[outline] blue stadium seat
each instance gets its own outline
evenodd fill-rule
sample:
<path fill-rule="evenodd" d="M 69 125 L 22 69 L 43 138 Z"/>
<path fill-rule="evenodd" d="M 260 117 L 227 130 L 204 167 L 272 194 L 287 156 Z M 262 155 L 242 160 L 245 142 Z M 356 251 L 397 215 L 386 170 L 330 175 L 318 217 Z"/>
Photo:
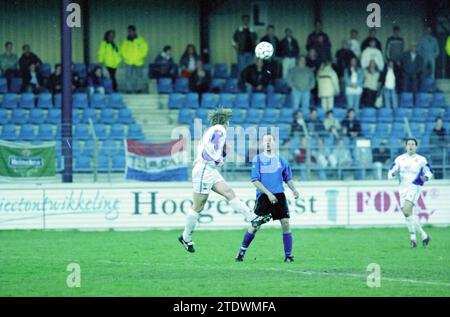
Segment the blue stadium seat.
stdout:
<path fill-rule="evenodd" d="M 92 108 L 87 108 L 82 111 L 82 115 L 81 122 L 85 123 L 89 123 L 89 119 L 91 119 L 92 123 L 96 123 L 97 121 L 97 113 L 96 109 Z"/>
<path fill-rule="evenodd" d="M 17 108 L 18 101 L 17 100 L 17 94 L 11 93 L 7 93 L 3 95 L 2 107 L 6 109 L 12 109 Z"/>
<path fill-rule="evenodd" d="M 200 119 L 204 125 L 208 125 L 208 112 L 209 110 L 205 108 L 198 108 L 195 112 L 194 116 L 195 116 L 196 119 Z"/>
<path fill-rule="evenodd" d="M 10 89 L 8 90 L 12 93 L 20 93 L 22 89 L 22 85 L 23 81 L 22 78 L 18 77 L 13 77 L 11 80 Z"/>
<path fill-rule="evenodd" d="M 82 141 L 78 140 L 73 140 L 71 145 L 72 147 L 72 155 L 73 157 L 77 157 L 81 155 L 82 153 Z"/>
<path fill-rule="evenodd" d="M 116 122 L 115 118 L 115 114 L 113 109 L 109 108 L 105 108 L 101 110 L 99 120 L 100 123 L 108 124 L 110 125 Z"/>
<path fill-rule="evenodd" d="M 185 107 L 193 109 L 195 109 L 199 107 L 199 97 L 198 93 L 188 93 L 186 96 Z"/>
<path fill-rule="evenodd" d="M 96 63 L 92 63 L 90 64 L 89 64 L 87 68 L 88 74 L 92 73 L 93 72 L 95 68 L 99 67 L 102 68 L 103 71 L 103 66 L 100 64 Z"/>
<path fill-rule="evenodd" d="M 107 139 L 102 142 L 101 149 L 101 153 L 102 153 L 108 156 L 115 156 L 117 153 L 116 141 L 115 140 Z"/>
<path fill-rule="evenodd" d="M 51 65 L 47 63 L 42 63 L 39 67 L 39 71 L 41 76 L 46 79 L 50 77 L 52 71 L 51 69 Z"/>
<path fill-rule="evenodd" d="M 179 109 L 183 107 L 184 101 L 184 95 L 180 93 L 171 93 L 169 96 L 168 104 L 168 108 L 171 109 Z"/>
<path fill-rule="evenodd" d="M 188 93 L 189 91 L 189 80 L 186 78 L 177 78 L 175 81 L 174 91 L 180 93 Z"/>
<path fill-rule="evenodd" d="M 322 121 L 325 120 L 326 116 L 326 112 L 325 111 L 322 107 L 320 107 L 316 108 L 317 111 L 317 115 L 318 119 Z M 362 121 L 361 119 L 360 121 Z"/>
<path fill-rule="evenodd" d="M 20 108 L 16 108 L 12 110 L 10 122 L 15 124 L 17 125 L 21 125 L 26 123 L 28 121 L 28 117 L 27 110 Z"/>
<path fill-rule="evenodd" d="M 61 108 L 62 106 L 62 97 L 61 93 L 58 93 L 54 95 L 54 107 Z"/>
<path fill-rule="evenodd" d="M 230 120 L 230 123 L 233 125 L 239 125 L 243 124 L 245 120 L 246 114 L 245 110 L 241 109 L 234 109 L 233 112 L 233 114 Z"/>
<path fill-rule="evenodd" d="M 134 124 L 130 124 L 128 128 L 127 138 L 135 140 L 143 140 L 144 138 L 144 137 L 141 126 L 139 124 L 133 123 Z"/>
<path fill-rule="evenodd" d="M 381 122 L 377 124 L 375 130 L 375 135 L 379 138 L 387 138 L 388 136 L 389 128 L 389 124 L 387 123 L 381 123 Z M 367 136 L 369 135 L 364 134 Z"/>
<path fill-rule="evenodd" d="M 281 124 L 278 126 L 279 130 L 279 138 L 283 141 L 285 141 L 289 139 L 290 137 L 290 127 L 292 127 L 288 124 Z"/>
<path fill-rule="evenodd" d="M 277 123 L 278 119 L 278 115 L 277 110 L 276 110 L 272 108 L 266 108 L 264 111 L 261 121 L 261 124 L 273 125 Z"/>
<path fill-rule="evenodd" d="M 368 137 L 370 137 L 372 134 L 372 124 L 370 123 L 362 122 L 361 124 L 361 128 L 363 136 Z"/>
<path fill-rule="evenodd" d="M 281 108 L 279 118 L 279 122 L 281 123 L 290 124 L 293 122 L 294 116 L 294 110 L 291 108 Z"/>
<path fill-rule="evenodd" d="M 430 102 L 430 97 L 428 93 L 420 92 L 416 94 L 415 107 L 421 107 L 426 108 L 429 106 Z"/>
<path fill-rule="evenodd" d="M 31 141 L 35 139 L 36 138 L 34 129 L 33 125 L 29 124 L 25 124 L 21 126 L 20 130 L 19 139 L 25 141 Z"/>
<path fill-rule="evenodd" d="M 239 68 L 238 64 L 234 63 L 232 64 L 231 65 L 230 77 L 232 78 L 239 78 Z"/>
<path fill-rule="evenodd" d="M 393 112 L 391 108 L 383 107 L 378 110 L 378 122 L 389 123 L 391 123 L 393 120 Z"/>
<path fill-rule="evenodd" d="M 428 111 L 427 110 L 426 108 L 413 108 L 411 119 L 411 121 L 416 122 L 423 122 L 426 120 Z"/>
<path fill-rule="evenodd" d="M 109 104 L 108 102 L 109 107 L 116 109 L 118 109 L 124 107 L 124 103 L 122 94 L 118 93 L 112 93 L 109 97 Z"/>
<path fill-rule="evenodd" d="M 120 155 L 116 155 L 111 158 L 112 160 L 112 171 L 116 172 L 123 171 L 124 171 L 126 164 L 125 157 Z"/>
<path fill-rule="evenodd" d="M 81 122 L 80 110 L 78 109 L 72 109 L 72 122 L 73 124 L 77 124 Z"/>
<path fill-rule="evenodd" d="M 61 109 L 53 108 L 52 108 L 48 110 L 46 122 L 52 124 L 60 124 L 61 122 Z"/>
<path fill-rule="evenodd" d="M 53 107 L 52 96 L 50 93 L 45 92 L 38 94 L 37 107 L 43 109 L 48 109 L 52 107 Z"/>
<path fill-rule="evenodd" d="M 403 124 L 397 124 L 392 126 L 391 135 L 391 137 L 396 137 L 394 138 L 400 139 L 406 136 L 406 133 L 405 128 Z"/>
<path fill-rule="evenodd" d="M 267 103 L 267 107 L 272 108 L 280 108 L 283 106 L 284 102 L 284 95 L 282 94 L 274 93 L 268 95 Z"/>
<path fill-rule="evenodd" d="M 192 110 L 185 108 L 183 108 L 179 110 L 178 117 L 178 123 L 181 124 L 188 124 L 188 125 L 192 123 L 194 118 L 194 115 Z"/>
<path fill-rule="evenodd" d="M 109 137 L 110 139 L 121 140 L 125 138 L 124 125 L 119 123 L 116 123 L 111 126 Z"/>
<path fill-rule="evenodd" d="M 289 87 L 283 78 L 279 78 L 275 80 L 275 91 L 276 93 L 287 94 L 290 92 L 290 88 Z"/>
<path fill-rule="evenodd" d="M 125 108 L 120 109 L 118 115 L 118 122 L 121 123 L 126 124 L 130 124 L 134 123 L 134 119 L 131 112 L 128 108 L 124 107 Z"/>
<path fill-rule="evenodd" d="M 411 124 L 410 122 L 410 129 L 413 137 L 418 138 L 419 138 L 423 135 L 421 127 L 421 124 L 416 122 L 412 122 Z"/>
<path fill-rule="evenodd" d="M 222 78 L 222 79 L 230 77 L 228 75 L 228 68 L 227 64 L 221 63 L 219 63 L 214 65 L 213 77 L 216 78 Z"/>
<path fill-rule="evenodd" d="M 92 171 L 92 162 L 90 157 L 81 155 L 76 157 L 75 156 L 74 165 L 74 171 L 79 172 L 87 172 Z"/>
<path fill-rule="evenodd" d="M 80 63 L 77 63 L 73 64 L 73 73 L 77 75 L 81 78 L 83 79 L 87 78 L 87 74 L 86 65 Z"/>
<path fill-rule="evenodd" d="M 5 125 L 4 125 L 2 130 L 1 139 L 3 139 L 9 141 L 13 141 L 17 140 L 17 136 L 16 127 L 14 124 L 7 124 Z"/>
<path fill-rule="evenodd" d="M 94 147 L 94 140 L 90 139 L 84 141 L 83 151 L 82 155 L 85 156 L 93 157 L 94 155 L 95 150 Z M 98 151 L 101 149 L 97 148 L 97 152 Z M 98 156 L 98 153 L 97 154 Z"/>
<path fill-rule="evenodd" d="M 4 125 L 8 123 L 9 123 L 9 118 L 8 111 L 5 109 L 4 108 L 0 108 L 0 125 Z"/>
<path fill-rule="evenodd" d="M 400 94 L 400 98 L 399 107 L 411 108 L 414 104 L 413 99 L 413 93 L 407 92 L 403 92 Z"/>
<path fill-rule="evenodd" d="M 88 99 L 87 94 L 83 93 L 74 93 L 73 96 L 72 107 L 74 108 L 83 109 L 88 107 Z"/>
<path fill-rule="evenodd" d="M 230 78 L 226 80 L 223 91 L 229 93 L 233 93 L 235 94 L 240 92 L 239 87 L 239 82 L 237 78 Z"/>
<path fill-rule="evenodd" d="M 340 122 L 346 117 L 347 111 L 347 110 L 342 108 L 338 108 L 334 107 L 333 112 L 335 118 Z"/>
<path fill-rule="evenodd" d="M 431 103 L 431 107 L 445 107 L 447 106 L 445 98 L 445 95 L 441 92 L 436 92 L 435 94 L 434 92 Z"/>
<path fill-rule="evenodd" d="M 248 124 L 259 124 L 260 120 L 260 115 L 259 110 L 254 108 L 250 108 L 247 112 L 247 116 L 245 120 L 245 123 Z"/>
<path fill-rule="evenodd" d="M 234 107 L 237 108 L 248 109 L 249 107 L 249 97 L 247 93 L 238 93 L 236 96 L 234 103 Z"/>
<path fill-rule="evenodd" d="M 106 105 L 105 99 L 105 95 L 101 93 L 95 93 L 91 96 L 90 105 L 90 106 L 97 109 L 101 109 L 105 107 Z"/>
<path fill-rule="evenodd" d="M 94 129 L 97 139 L 102 140 L 107 139 L 106 125 L 105 127 L 105 125 L 101 123 L 98 123 L 94 125 Z"/>
<path fill-rule="evenodd" d="M 108 156 L 100 155 L 99 155 L 97 159 L 97 167 L 98 171 L 102 172 L 106 172 L 110 171 L 109 163 L 109 159 L 110 160 Z"/>
<path fill-rule="evenodd" d="M 41 124 L 38 129 L 38 133 L 37 138 L 42 141 L 53 141 L 54 139 L 52 125 L 48 124 Z"/>
<path fill-rule="evenodd" d="M 436 91 L 436 83 L 434 79 L 432 78 L 425 78 L 421 81 L 420 90 L 421 92 L 425 92 L 432 93 Z"/>
<path fill-rule="evenodd" d="M 234 100 L 234 95 L 230 93 L 221 93 L 219 96 L 219 104 L 221 107 L 228 108 L 233 108 L 233 103 L 234 105 L 233 98 Z"/>
<path fill-rule="evenodd" d="M 172 78 L 159 78 L 158 81 L 157 85 L 158 93 L 163 94 L 169 94 L 173 92 Z"/>
<path fill-rule="evenodd" d="M 266 108 L 266 94 L 262 93 L 253 93 L 251 96 L 251 107 L 253 108 L 262 109 Z"/>
<path fill-rule="evenodd" d="M 428 120 L 432 120 L 434 121 L 436 117 L 440 116 L 444 116 L 444 108 L 437 107 L 433 107 L 429 109 L 428 116 Z M 449 112 L 448 110 L 445 114 Z"/>
<path fill-rule="evenodd" d="M 75 128 L 74 139 L 83 140 L 87 140 L 91 138 L 91 136 L 89 132 L 89 128 L 87 124 L 81 123 L 76 125 L 75 124 Z"/>
<path fill-rule="evenodd" d="M 375 123 L 376 121 L 376 109 L 374 108 L 369 107 L 365 107 L 362 109 L 361 116 L 361 122 L 368 123 Z"/>
<path fill-rule="evenodd" d="M 213 78 L 211 81 L 209 89 L 211 92 L 218 93 L 222 92 L 224 89 L 225 83 L 226 83 L 225 79 L 219 78 Z"/>
<path fill-rule="evenodd" d="M 104 87 L 106 95 L 107 94 L 111 94 L 113 91 L 113 83 L 111 78 L 106 78 L 106 77 L 102 79 L 102 86 Z"/>
<path fill-rule="evenodd" d="M 0 77 L 0 93 L 2 93 L 3 94 L 8 92 L 7 79 L 2 77 Z"/>
<path fill-rule="evenodd" d="M 404 122 L 404 117 L 410 118 L 410 115 L 408 109 L 404 108 L 398 108 L 396 111 L 394 118 L 394 121 L 399 122 Z"/>
<path fill-rule="evenodd" d="M 202 94 L 201 103 L 201 107 L 204 108 L 209 109 L 213 109 L 216 107 L 216 103 L 217 104 L 215 95 L 211 93 L 204 93 Z"/>
<path fill-rule="evenodd" d="M 38 108 L 33 108 L 35 109 L 31 109 L 29 113 L 29 117 L 28 119 L 29 123 L 39 125 L 39 124 L 43 124 L 45 121 L 44 117 L 44 113 L 42 109 Z"/>

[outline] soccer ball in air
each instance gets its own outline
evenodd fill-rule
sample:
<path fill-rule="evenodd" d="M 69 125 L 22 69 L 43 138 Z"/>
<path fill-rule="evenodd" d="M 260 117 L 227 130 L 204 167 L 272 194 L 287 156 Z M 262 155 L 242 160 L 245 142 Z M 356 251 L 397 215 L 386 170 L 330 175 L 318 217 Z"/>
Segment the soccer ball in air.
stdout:
<path fill-rule="evenodd" d="M 258 44 L 255 49 L 255 54 L 256 58 L 264 60 L 266 60 L 272 57 L 273 53 L 273 45 L 268 42 L 263 41 Z"/>

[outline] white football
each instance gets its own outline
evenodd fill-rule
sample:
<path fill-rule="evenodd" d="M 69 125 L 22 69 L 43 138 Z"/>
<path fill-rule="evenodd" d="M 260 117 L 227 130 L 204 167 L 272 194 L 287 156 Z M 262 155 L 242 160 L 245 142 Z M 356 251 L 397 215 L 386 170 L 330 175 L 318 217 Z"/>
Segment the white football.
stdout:
<path fill-rule="evenodd" d="M 266 60 L 272 57 L 274 51 L 271 43 L 263 41 L 258 44 L 255 49 L 255 54 L 256 58 L 264 60 Z"/>

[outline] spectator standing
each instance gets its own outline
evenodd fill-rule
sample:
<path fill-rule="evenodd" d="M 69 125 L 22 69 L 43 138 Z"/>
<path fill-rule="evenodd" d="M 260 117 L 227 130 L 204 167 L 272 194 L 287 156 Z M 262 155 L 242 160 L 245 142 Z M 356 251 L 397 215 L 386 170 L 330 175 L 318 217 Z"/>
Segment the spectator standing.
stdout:
<path fill-rule="evenodd" d="M 239 72 L 242 72 L 247 66 L 251 64 L 254 58 L 254 50 L 256 46 L 258 36 L 254 30 L 249 26 L 250 19 L 249 15 L 242 15 L 242 25 L 234 33 L 232 43 L 237 52 L 237 56 L 238 66 Z"/>
<path fill-rule="evenodd" d="M 254 92 L 266 92 L 268 93 L 273 92 L 273 87 L 274 86 L 270 85 L 271 81 L 271 74 L 266 70 L 264 66 L 264 62 L 260 59 L 256 59 L 255 63 L 247 66 L 241 74 L 240 82 L 240 86 L 241 90 L 245 90 L 249 93 Z"/>
<path fill-rule="evenodd" d="M 282 60 L 282 75 L 284 79 L 286 79 L 290 69 L 292 69 L 295 65 L 300 52 L 300 49 L 297 41 L 292 35 L 292 30 L 286 27 L 285 33 L 285 37 L 281 40 L 280 44 L 279 55 Z"/>
<path fill-rule="evenodd" d="M 360 58 L 361 52 L 361 45 L 357 38 L 358 37 L 358 33 L 357 30 L 353 29 L 350 32 L 350 38 L 348 41 L 349 47 L 358 59 Z"/>
<path fill-rule="evenodd" d="M 314 73 L 316 75 L 318 70 L 319 70 L 321 63 L 321 61 L 317 54 L 316 50 L 312 48 L 312 49 L 309 50 L 307 55 L 306 58 L 306 66 L 310 68 Z"/>
<path fill-rule="evenodd" d="M 318 95 L 321 100 L 322 108 L 323 106 L 324 111 L 330 111 L 334 106 L 334 97 L 339 94 L 340 90 L 339 85 L 339 81 L 336 73 L 331 66 L 331 62 L 324 62 L 321 66 L 317 74 L 318 91 Z"/>
<path fill-rule="evenodd" d="M 399 64 L 400 62 L 401 57 L 404 51 L 404 41 L 403 39 L 400 35 L 400 27 L 396 25 L 396 26 L 393 27 L 393 35 L 391 36 L 387 39 L 385 52 L 386 56 L 386 60 L 393 60 L 395 64 Z"/>
<path fill-rule="evenodd" d="M 128 28 L 128 35 L 126 39 L 122 42 L 120 50 L 122 57 L 123 57 L 126 69 L 127 87 L 127 92 L 138 92 L 141 90 L 137 88 L 142 86 L 143 82 L 142 75 L 143 77 L 143 67 L 145 59 L 148 53 L 148 44 L 142 37 L 138 36 L 135 25 L 130 25 Z"/>
<path fill-rule="evenodd" d="M 153 66 L 154 73 L 156 78 L 167 77 L 173 80 L 177 77 L 177 66 L 174 61 L 172 57 L 172 49 L 170 45 L 166 45 L 160 53 L 156 57 L 154 61 Z"/>
<path fill-rule="evenodd" d="M 449 140 L 446 129 L 443 126 L 443 122 L 441 117 L 437 117 L 435 121 L 435 126 L 432 131 L 430 137 L 430 141 L 431 151 L 430 157 L 435 170 L 434 173 L 434 177 L 437 179 L 441 179 L 443 170 L 442 166 L 444 162 L 443 157 L 443 151 L 446 151 L 448 149 L 449 143 L 448 145 Z"/>
<path fill-rule="evenodd" d="M 346 69 L 344 75 L 345 91 L 347 103 L 347 108 L 354 109 L 356 113 L 360 113 L 359 112 L 360 101 L 363 90 L 364 77 L 363 70 L 358 66 L 358 61 L 355 56 L 350 62 L 350 67 Z"/>
<path fill-rule="evenodd" d="M 379 50 L 376 46 L 376 42 L 373 40 L 371 40 L 368 47 L 363 50 L 361 57 L 361 66 L 363 69 L 368 67 L 371 61 L 375 62 L 379 70 L 385 69 L 384 68 L 384 59 L 381 50 Z"/>
<path fill-rule="evenodd" d="M 98 51 L 98 62 L 104 66 L 107 70 L 111 79 L 113 91 L 117 93 L 117 85 L 116 72 L 122 60 L 119 49 L 115 42 L 115 30 L 109 30 L 104 34 L 104 38 L 100 45 Z"/>
<path fill-rule="evenodd" d="M 5 43 L 5 51 L 4 53 L 0 55 L 0 76 L 4 76 L 7 80 L 8 88 L 10 87 L 11 78 L 12 78 L 18 75 L 18 56 L 14 53 L 13 52 L 13 46 L 12 42 L 9 41 Z"/>
<path fill-rule="evenodd" d="M 348 42 L 346 41 L 342 41 L 342 47 L 336 53 L 336 70 L 339 77 L 341 79 L 344 75 L 344 71 L 348 68 L 350 67 L 351 60 L 356 57 L 352 50 L 349 49 Z"/>
<path fill-rule="evenodd" d="M 384 103 L 385 106 L 394 110 L 396 110 L 398 106 L 398 96 L 396 90 L 398 86 L 399 73 L 396 65 L 393 60 L 389 60 L 387 63 L 385 68 L 381 74 L 380 78 L 381 86 L 383 91 Z"/>
<path fill-rule="evenodd" d="M 189 44 L 186 48 L 180 59 L 180 64 L 179 62 L 180 67 L 181 77 L 189 78 L 190 74 L 195 71 L 196 67 L 196 63 L 199 58 L 194 45 L 193 44 Z"/>
<path fill-rule="evenodd" d="M 275 27 L 272 25 L 268 25 L 267 29 L 266 30 L 267 32 L 265 36 L 261 38 L 261 42 L 263 41 L 271 43 L 273 47 L 274 51 L 273 57 L 276 59 L 278 58 L 279 52 L 279 48 L 280 42 L 278 38 L 274 33 L 275 31 Z"/>
<path fill-rule="evenodd" d="M 52 94 L 61 93 L 62 83 L 62 68 L 61 64 L 56 64 L 54 73 L 52 73 L 49 77 L 47 81 L 47 88 Z"/>
<path fill-rule="evenodd" d="M 322 34 L 318 36 L 318 41 L 316 45 L 316 49 L 318 54 L 319 59 L 324 62 L 327 61 L 332 61 L 331 50 L 331 44 L 325 40 L 324 34 L 323 36 Z"/>
<path fill-rule="evenodd" d="M 377 39 L 376 34 L 376 28 L 375 30 L 374 28 L 370 30 L 369 33 L 368 37 L 362 42 L 361 47 L 361 52 L 363 52 L 366 48 L 370 46 L 370 43 L 372 40 L 375 41 L 375 47 L 381 51 L 382 51 L 382 47 L 381 42 Z"/>
<path fill-rule="evenodd" d="M 24 44 L 22 48 L 23 49 L 23 53 L 19 60 L 19 68 L 21 73 L 24 74 L 28 73 L 30 64 L 31 65 L 32 64 L 36 65 L 35 66 L 37 70 L 42 63 L 42 62 L 40 58 L 30 50 L 30 46 L 28 44 Z"/>
<path fill-rule="evenodd" d="M 380 73 L 375 62 L 371 61 L 368 68 L 367 67 L 364 71 L 363 97 L 363 105 L 367 107 L 375 107 L 375 105 L 378 93 L 379 85 Z"/>
<path fill-rule="evenodd" d="M 322 24 L 320 20 L 316 20 L 315 23 L 314 27 L 314 31 L 310 34 L 309 35 L 307 39 L 306 48 L 308 51 L 312 48 L 316 49 L 317 53 L 318 52 L 320 51 L 319 46 L 323 46 L 329 48 L 331 51 L 331 43 L 329 39 L 329 37 L 326 33 L 322 31 Z M 322 39 L 319 38 L 322 37 Z"/>
<path fill-rule="evenodd" d="M 197 60 L 196 64 L 196 68 L 195 71 L 191 73 L 189 77 L 189 81 L 190 91 L 195 92 L 201 94 L 208 91 L 209 89 L 210 84 L 211 80 L 211 76 L 209 72 L 205 70 L 203 66 L 203 62 L 201 60 Z"/>
<path fill-rule="evenodd" d="M 315 79 L 313 71 L 310 68 L 306 67 L 306 60 L 304 56 L 300 56 L 298 59 L 298 65 L 289 71 L 286 82 L 291 89 L 292 106 L 296 109 L 301 108 L 304 113 L 306 113 L 310 106 L 311 91 L 315 85 Z"/>
<path fill-rule="evenodd" d="M 326 115 L 326 119 L 325 119 L 323 124 L 326 132 L 329 136 L 335 137 L 336 139 L 340 138 L 341 126 L 339 122 L 334 116 L 334 114 L 332 110 L 328 110 Z"/>
<path fill-rule="evenodd" d="M 425 34 L 420 41 L 418 45 L 417 50 L 418 54 L 421 55 L 424 61 L 424 70 L 429 78 L 435 79 L 435 65 L 436 59 L 439 55 L 439 47 L 437 39 L 433 36 L 433 32 L 431 26 L 427 26 L 425 30 Z"/>
<path fill-rule="evenodd" d="M 404 53 L 401 60 L 402 78 L 402 91 L 415 93 L 418 89 L 419 82 L 420 82 L 424 65 L 423 57 L 419 54 L 417 52 L 415 43 L 413 43 L 409 51 Z"/>

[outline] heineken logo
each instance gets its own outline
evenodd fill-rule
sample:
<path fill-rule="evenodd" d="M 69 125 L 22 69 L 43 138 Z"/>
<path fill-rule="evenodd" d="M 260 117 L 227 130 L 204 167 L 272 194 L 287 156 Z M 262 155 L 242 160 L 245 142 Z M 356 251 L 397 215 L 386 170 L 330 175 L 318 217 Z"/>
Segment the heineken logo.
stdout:
<path fill-rule="evenodd" d="M 39 156 L 35 157 L 31 157 L 28 155 L 30 155 L 29 151 L 25 150 L 23 151 L 22 152 L 22 156 L 16 156 L 14 155 L 9 157 L 8 164 L 10 168 L 38 168 L 43 167 L 44 163 L 44 159 L 43 158 Z"/>

